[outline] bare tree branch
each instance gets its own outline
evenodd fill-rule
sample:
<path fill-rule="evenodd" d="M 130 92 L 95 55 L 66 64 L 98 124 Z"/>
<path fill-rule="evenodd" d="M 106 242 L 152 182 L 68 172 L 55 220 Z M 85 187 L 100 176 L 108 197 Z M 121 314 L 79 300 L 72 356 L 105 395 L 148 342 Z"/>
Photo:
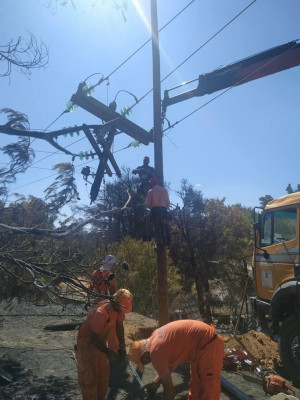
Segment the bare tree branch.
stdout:
<path fill-rule="evenodd" d="M 99 213 L 95 216 L 89 218 L 79 223 L 73 227 L 65 231 L 56 231 L 45 229 L 35 228 L 21 227 L 17 227 L 9 226 L 5 224 L 0 224 L 0 229 L 5 229 L 10 230 L 16 233 L 25 234 L 33 234 L 46 237 L 55 238 L 55 239 L 64 238 L 74 234 L 78 232 L 85 226 L 100 216 L 123 212 L 130 209 L 127 206 L 132 198 L 128 192 L 129 197 L 124 206 L 120 208 L 115 208 L 111 210 L 103 211 Z"/>
<path fill-rule="evenodd" d="M 5 124 L 0 126 L 0 133 L 9 135 L 14 136 L 24 137 L 40 139 L 47 141 L 49 144 L 68 155 L 76 155 L 71 152 L 58 144 L 58 143 L 54 140 L 60 136 L 72 133 L 76 133 L 83 130 L 87 128 L 94 131 L 99 131 L 102 125 L 85 125 L 73 127 L 64 128 L 59 130 L 49 132 L 41 131 L 32 131 L 27 129 L 27 126 L 24 125 L 25 120 L 18 119 L 18 114 L 22 118 L 26 117 L 26 121 L 28 122 L 27 118 L 24 114 L 15 112 L 17 114 L 14 116 L 11 114 L 14 110 L 9 109 L 1 109 L 0 113 L 2 112 L 8 114 L 9 121 Z"/>
<path fill-rule="evenodd" d="M 41 42 L 39 44 L 31 32 L 27 40 L 20 36 L 16 40 L 12 39 L 5 45 L 0 46 L 0 77 L 11 76 L 13 66 L 22 72 L 25 76 L 30 77 L 33 69 L 41 68 L 47 65 L 49 59 L 48 48 Z"/>

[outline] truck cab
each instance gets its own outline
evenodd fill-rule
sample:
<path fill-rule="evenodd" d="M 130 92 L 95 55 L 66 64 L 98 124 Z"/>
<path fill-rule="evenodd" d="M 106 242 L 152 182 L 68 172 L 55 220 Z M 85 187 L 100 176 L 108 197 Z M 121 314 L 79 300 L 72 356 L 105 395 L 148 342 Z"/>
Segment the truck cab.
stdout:
<path fill-rule="evenodd" d="M 299 379 L 300 375 L 300 349 L 299 345 L 300 323 L 300 205 L 300 193 L 296 192 L 271 201 L 264 208 L 261 213 L 254 212 L 254 249 L 252 265 L 256 294 L 252 299 L 252 305 L 259 319 L 264 323 L 269 322 L 273 333 L 278 335 L 279 352 L 284 365 L 292 377 Z"/>

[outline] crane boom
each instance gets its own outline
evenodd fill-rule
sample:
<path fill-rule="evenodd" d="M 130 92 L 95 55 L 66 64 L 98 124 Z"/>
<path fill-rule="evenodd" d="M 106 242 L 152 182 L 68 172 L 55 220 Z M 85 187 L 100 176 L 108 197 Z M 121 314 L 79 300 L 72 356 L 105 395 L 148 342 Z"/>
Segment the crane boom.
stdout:
<path fill-rule="evenodd" d="M 162 111 L 166 111 L 167 106 L 186 100 L 193 97 L 198 97 L 231 87 L 237 86 L 248 82 L 257 79 L 300 65 L 300 44 L 297 44 L 297 41 L 292 41 L 285 44 L 277 46 L 249 57 L 210 72 L 199 76 L 197 88 L 185 92 L 169 98 L 169 91 L 175 88 L 164 91 L 164 98 L 162 102 Z"/>

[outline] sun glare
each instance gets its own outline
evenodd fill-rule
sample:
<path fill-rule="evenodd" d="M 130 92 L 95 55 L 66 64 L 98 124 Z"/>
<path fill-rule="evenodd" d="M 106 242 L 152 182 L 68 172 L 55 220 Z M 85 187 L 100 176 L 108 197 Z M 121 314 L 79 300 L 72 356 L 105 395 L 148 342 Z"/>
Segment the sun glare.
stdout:
<path fill-rule="evenodd" d="M 151 25 L 144 12 L 144 11 L 140 5 L 138 0 L 133 0 L 133 3 L 136 9 L 136 10 L 141 18 L 150 34 L 151 36 Z"/>
<path fill-rule="evenodd" d="M 152 35 L 151 23 L 147 18 L 144 11 L 141 6 L 139 2 L 139 0 L 132 0 L 137 12 L 142 20 L 144 22 L 145 26 L 149 32 L 150 36 Z M 170 70 L 172 70 L 175 68 L 174 64 L 171 60 L 167 53 L 161 45 L 160 43 L 160 53 L 163 57 L 167 65 L 169 66 Z M 176 72 L 177 79 L 180 79 L 180 77 L 178 73 Z"/>

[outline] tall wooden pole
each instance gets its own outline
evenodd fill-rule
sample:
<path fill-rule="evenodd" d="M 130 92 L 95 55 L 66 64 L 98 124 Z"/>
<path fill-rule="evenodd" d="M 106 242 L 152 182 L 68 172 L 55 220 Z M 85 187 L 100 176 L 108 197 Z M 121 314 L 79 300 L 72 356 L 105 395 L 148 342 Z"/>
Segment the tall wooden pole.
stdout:
<path fill-rule="evenodd" d="M 156 0 L 151 0 L 151 19 L 152 41 L 153 71 L 153 105 L 154 127 L 154 149 L 155 169 L 157 177 L 161 186 L 164 186 L 163 167 L 162 134 L 161 102 L 160 68 L 160 58 L 158 34 L 157 4 Z M 167 259 L 167 250 L 165 245 L 162 250 L 157 253 L 157 269 L 158 291 L 158 321 L 160 327 L 169 321 L 168 302 Z"/>

